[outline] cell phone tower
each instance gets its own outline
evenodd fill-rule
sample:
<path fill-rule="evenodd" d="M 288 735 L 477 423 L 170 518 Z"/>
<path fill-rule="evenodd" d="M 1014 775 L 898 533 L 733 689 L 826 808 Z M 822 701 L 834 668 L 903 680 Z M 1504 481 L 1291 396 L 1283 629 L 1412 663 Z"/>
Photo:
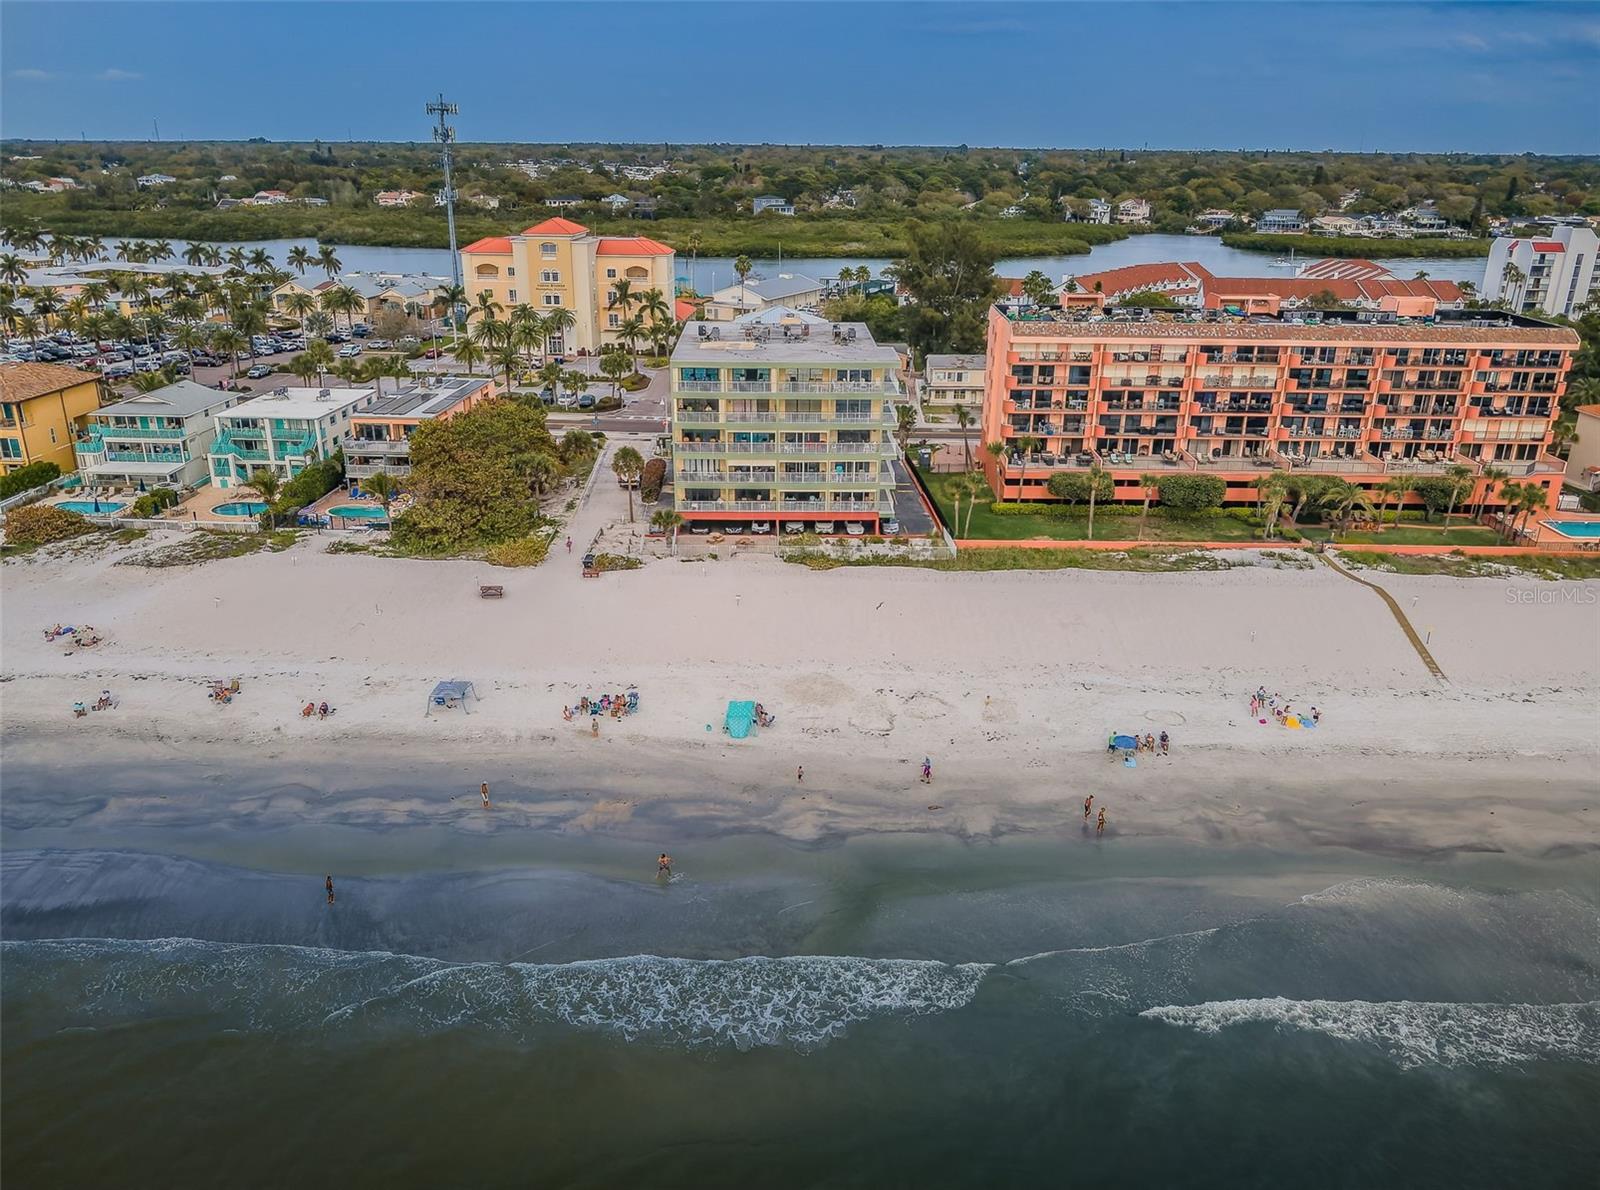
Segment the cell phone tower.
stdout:
<path fill-rule="evenodd" d="M 436 102 L 427 104 L 426 111 L 430 116 L 437 116 L 438 122 L 432 131 L 433 138 L 441 144 L 441 149 L 448 228 L 452 283 L 456 286 L 462 286 L 462 276 L 457 241 L 455 214 L 455 194 L 452 178 L 452 146 L 455 139 L 455 128 L 447 123 L 447 118 L 458 114 L 458 105 L 445 101 L 441 92 Z"/>

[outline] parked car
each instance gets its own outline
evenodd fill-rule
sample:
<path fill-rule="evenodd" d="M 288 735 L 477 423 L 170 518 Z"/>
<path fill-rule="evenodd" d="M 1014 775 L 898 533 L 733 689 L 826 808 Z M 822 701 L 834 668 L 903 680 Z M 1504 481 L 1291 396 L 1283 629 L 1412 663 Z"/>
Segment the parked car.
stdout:
<path fill-rule="evenodd" d="M 761 535 L 770 534 L 772 530 L 772 526 L 770 522 L 756 522 L 751 525 L 751 533 Z"/>
<path fill-rule="evenodd" d="M 351 334 L 359 338 L 365 338 L 371 334 L 371 328 L 363 323 L 356 323 L 351 328 Z"/>
<path fill-rule="evenodd" d="M 846 525 L 846 532 L 849 536 L 856 537 L 861 536 L 865 533 L 865 528 L 863 524 L 859 522 L 848 522 Z"/>
<path fill-rule="evenodd" d="M 804 532 L 805 528 L 802 523 L 792 521 L 784 524 L 783 531 L 788 534 L 799 534 Z"/>
<path fill-rule="evenodd" d="M 337 356 L 344 358 L 353 358 L 361 355 L 362 351 L 361 345 L 356 343 L 349 343 L 339 349 Z"/>
<path fill-rule="evenodd" d="M 596 403 L 596 399 L 592 394 L 584 393 L 578 397 L 577 408 L 586 410 L 595 408 Z"/>
<path fill-rule="evenodd" d="M 271 366 L 264 364 L 258 364 L 251 367 L 246 373 L 247 378 L 252 379 L 261 379 L 271 374 L 273 370 Z"/>
<path fill-rule="evenodd" d="M 577 403 L 577 397 L 570 394 L 564 394 L 557 399 L 557 406 L 564 409 L 570 409 L 576 407 Z"/>
<path fill-rule="evenodd" d="M 134 365 L 127 361 L 117 361 L 106 364 L 102 369 L 102 376 L 109 380 L 125 379 L 134 375 Z"/>
<path fill-rule="evenodd" d="M 388 350 L 393 348 L 390 339 L 371 339 L 367 342 L 366 346 L 371 349 L 378 350 Z"/>
<path fill-rule="evenodd" d="M 146 373 L 159 371 L 164 365 L 158 357 L 149 356 L 136 361 L 134 367 L 137 372 Z"/>
<path fill-rule="evenodd" d="M 420 357 L 427 360 L 436 360 L 441 358 L 444 353 L 439 347 L 428 348 Z"/>
<path fill-rule="evenodd" d="M 893 536 L 901 533 L 901 526 L 896 519 L 891 518 L 882 521 L 882 530 L 885 535 Z"/>

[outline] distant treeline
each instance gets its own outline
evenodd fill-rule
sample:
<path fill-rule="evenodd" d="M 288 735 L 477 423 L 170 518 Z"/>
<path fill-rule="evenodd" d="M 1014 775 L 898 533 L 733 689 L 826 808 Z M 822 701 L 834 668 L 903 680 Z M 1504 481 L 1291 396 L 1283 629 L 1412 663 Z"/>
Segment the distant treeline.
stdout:
<path fill-rule="evenodd" d="M 1287 253 L 1292 249 L 1304 257 L 1459 258 L 1484 257 L 1489 253 L 1490 241 L 1486 239 L 1407 238 L 1330 237 L 1307 235 L 1224 232 L 1221 236 L 1222 242 L 1232 248 Z"/>

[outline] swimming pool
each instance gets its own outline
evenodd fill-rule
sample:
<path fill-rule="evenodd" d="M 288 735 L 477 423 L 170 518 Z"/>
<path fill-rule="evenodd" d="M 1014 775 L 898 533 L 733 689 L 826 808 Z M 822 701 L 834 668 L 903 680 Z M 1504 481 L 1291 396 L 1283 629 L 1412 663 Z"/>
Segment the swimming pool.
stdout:
<path fill-rule="evenodd" d="M 327 513 L 331 516 L 352 519 L 388 519 L 388 515 L 381 505 L 342 505 L 330 508 Z"/>
<path fill-rule="evenodd" d="M 1600 521 L 1544 521 L 1544 525 L 1562 536 L 1580 539 L 1600 539 Z"/>
<path fill-rule="evenodd" d="M 125 507 L 125 503 L 103 500 L 96 502 L 92 500 L 72 500 L 57 503 L 55 507 L 82 514 L 97 515 L 108 515 L 116 513 Z"/>
<path fill-rule="evenodd" d="M 232 517 L 257 517 L 267 511 L 268 505 L 261 502 L 246 502 L 234 501 L 213 506 L 212 512 L 218 515 Z"/>

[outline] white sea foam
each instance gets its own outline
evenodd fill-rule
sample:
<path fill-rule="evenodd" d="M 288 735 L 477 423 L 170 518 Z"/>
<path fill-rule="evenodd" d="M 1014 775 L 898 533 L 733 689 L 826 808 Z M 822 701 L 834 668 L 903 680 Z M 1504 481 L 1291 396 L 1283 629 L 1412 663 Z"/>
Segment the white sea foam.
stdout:
<path fill-rule="evenodd" d="M 4 943 L 7 991 L 41 992 L 76 1021 L 184 1012 L 220 1017 L 225 1024 L 260 1030 L 474 1028 L 528 1038 L 550 1026 L 579 1027 L 691 1046 L 815 1046 L 839 1037 L 854 1023 L 877 1017 L 926 1015 L 958 1009 L 971 1001 L 989 965 L 829 956 L 754 957 L 731 960 L 695 960 L 643 955 L 559 964 L 461 963 L 387 953 L 165 939 L 150 941 L 82 940 Z"/>
<path fill-rule="evenodd" d="M 1211 1035 L 1242 1025 L 1271 1024 L 1282 1030 L 1303 1030 L 1376 1047 L 1390 1055 L 1401 1066 L 1517 1065 L 1548 1059 L 1600 1062 L 1600 1002 L 1557 1004 L 1470 1004 L 1400 1001 L 1393 1002 L 1294 1000 L 1279 997 L 1152 1007 L 1138 1015 Z"/>

